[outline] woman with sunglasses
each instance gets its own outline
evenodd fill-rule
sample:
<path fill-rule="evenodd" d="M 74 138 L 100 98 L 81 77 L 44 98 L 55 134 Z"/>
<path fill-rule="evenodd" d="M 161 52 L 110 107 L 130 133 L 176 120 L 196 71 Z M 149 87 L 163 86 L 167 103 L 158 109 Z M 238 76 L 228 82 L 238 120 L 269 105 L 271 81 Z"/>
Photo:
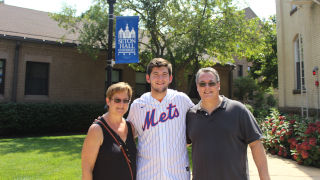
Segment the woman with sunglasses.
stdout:
<path fill-rule="evenodd" d="M 99 117 L 90 127 L 84 142 L 82 152 L 82 179 L 85 180 L 111 179 L 124 180 L 134 180 L 136 176 L 136 147 L 133 134 L 134 130 L 131 124 L 122 117 L 127 111 L 132 95 L 132 88 L 126 83 L 120 82 L 110 86 L 106 93 L 106 102 L 108 106 L 108 112 Z"/>

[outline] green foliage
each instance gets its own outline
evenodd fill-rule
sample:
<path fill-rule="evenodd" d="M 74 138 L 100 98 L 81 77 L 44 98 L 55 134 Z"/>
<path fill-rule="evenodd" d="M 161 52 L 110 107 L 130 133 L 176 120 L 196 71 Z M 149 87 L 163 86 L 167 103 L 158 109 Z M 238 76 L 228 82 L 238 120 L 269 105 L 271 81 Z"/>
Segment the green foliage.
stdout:
<path fill-rule="evenodd" d="M 265 38 L 264 39 L 263 38 L 265 45 L 260 52 L 254 55 L 250 56 L 247 60 L 250 62 L 252 62 L 252 66 L 249 72 L 249 75 L 255 79 L 259 80 L 258 81 L 259 86 L 266 88 L 270 87 L 277 88 L 278 86 L 278 74 L 277 51 L 277 42 L 276 25 L 276 21 L 275 16 L 269 18 L 269 20 L 265 22 L 261 22 L 262 26 L 261 27 L 261 32 Z"/>
<path fill-rule="evenodd" d="M 216 1 L 187 1 L 183 0 L 173 1 L 170 0 L 162 1 L 155 0 L 151 1 L 135 1 L 119 0 L 119 7 L 122 9 L 129 9 L 135 12 L 135 14 L 140 16 L 142 27 L 144 31 L 144 35 L 148 37 L 148 42 L 141 42 L 144 48 L 139 48 L 151 55 L 144 59 L 140 57 L 141 60 L 147 62 L 154 57 L 163 57 L 171 61 L 175 69 L 174 73 L 178 72 L 182 70 L 191 69 L 193 74 L 203 65 L 204 60 L 211 63 L 205 65 L 214 65 L 213 59 L 217 59 L 222 63 L 233 61 L 233 56 L 243 57 L 251 55 L 258 50 L 263 43 L 259 43 L 261 38 L 258 38 L 258 23 L 256 19 L 249 20 L 245 19 L 243 11 L 237 10 L 230 0 Z M 204 56 L 205 53 L 210 56 Z"/>
<path fill-rule="evenodd" d="M 59 133 L 86 132 L 88 128 L 95 118 L 100 115 L 104 113 L 104 105 L 92 104 L 49 104 L 39 103 L 35 104 L 29 103 L 9 103 L 7 104 L 0 104 L 0 136 L 30 135 L 35 135 Z"/>
<path fill-rule="evenodd" d="M 243 12 L 236 7 L 233 0 L 207 1 L 175 0 L 118 0 L 115 4 L 115 14 L 122 14 L 139 15 L 140 19 L 139 35 L 140 63 L 136 64 L 130 66 L 136 70 L 140 71 L 145 69 L 145 65 L 154 57 L 162 57 L 168 59 L 173 65 L 174 70 L 173 75 L 183 70 L 190 69 L 194 75 L 201 65 L 200 62 L 209 59 L 212 65 L 217 58 L 221 63 L 232 62 L 234 56 L 241 57 L 248 57 L 258 53 L 264 46 L 264 42 L 260 35 L 260 22 L 256 19 L 246 19 Z M 73 12 L 70 8 L 66 8 L 59 14 L 53 16 L 63 28 L 70 28 L 80 35 L 80 47 L 88 51 L 94 47 L 106 47 L 106 43 L 107 35 L 105 31 L 107 24 L 107 17 L 108 13 L 106 12 L 107 0 L 94 0 L 95 4 L 91 7 L 89 11 L 83 14 L 79 17 L 75 17 Z M 74 21 L 84 24 L 74 29 Z M 91 50 L 92 55 L 98 51 Z M 144 41 L 141 40 L 144 36 Z M 210 56 L 204 56 L 205 54 Z"/>
<path fill-rule="evenodd" d="M 255 80 L 248 76 L 243 76 L 245 77 L 240 77 L 234 80 L 233 87 L 234 85 L 234 97 L 240 101 L 244 103 L 248 103 L 251 98 L 252 101 L 253 94 L 258 88 L 257 84 Z"/>
<path fill-rule="evenodd" d="M 311 122 L 296 115 L 285 116 L 281 115 L 275 108 L 270 115 L 261 124 L 261 128 L 264 133 L 265 137 L 263 141 L 265 148 L 272 154 L 276 154 L 287 158 L 291 158 L 296 161 L 300 164 L 309 165 L 313 166 L 320 167 L 320 121 Z"/>
<path fill-rule="evenodd" d="M 253 105 L 255 110 L 254 114 L 256 118 L 260 121 L 264 118 L 276 107 L 277 107 L 277 102 L 275 98 L 274 97 L 273 91 L 269 89 L 265 90 L 262 90 L 260 87 L 255 93 L 253 99 Z"/>
<path fill-rule="evenodd" d="M 0 168 L 1 180 L 24 179 L 39 179 L 43 180 L 62 179 L 74 180 L 81 179 L 81 151 L 84 138 L 84 135 L 75 135 L 71 136 L 63 136 L 43 137 L 39 137 L 0 139 Z"/>
<path fill-rule="evenodd" d="M 254 111 L 253 107 L 249 104 L 245 104 L 246 108 L 252 113 L 254 113 Z"/>
<path fill-rule="evenodd" d="M 234 98 L 242 102 L 242 103 L 249 104 L 251 105 L 253 110 L 251 112 L 253 113 L 257 120 L 259 122 L 263 121 L 264 118 L 269 114 L 271 109 L 277 106 L 277 102 L 274 97 L 273 94 L 272 88 L 264 89 L 260 87 L 256 80 L 255 80 L 248 76 L 244 76 L 246 77 L 240 77 L 234 80 Z"/>
<path fill-rule="evenodd" d="M 79 48 L 80 52 L 86 53 L 94 59 L 97 59 L 99 55 L 102 50 L 107 50 L 108 34 L 108 6 L 104 3 L 96 1 L 90 8 L 90 9 L 83 13 L 79 16 L 76 16 L 76 9 L 72 8 L 73 7 L 64 6 L 61 13 L 54 13 L 50 14 L 51 18 L 58 22 L 58 25 L 64 29 L 68 30 L 67 34 L 62 37 L 63 41 L 68 33 L 78 37 Z M 119 14 L 116 11 L 115 14 Z"/>
<path fill-rule="evenodd" d="M 191 173 L 193 168 L 192 157 L 192 145 L 191 145 L 187 146 L 189 161 L 190 171 Z"/>

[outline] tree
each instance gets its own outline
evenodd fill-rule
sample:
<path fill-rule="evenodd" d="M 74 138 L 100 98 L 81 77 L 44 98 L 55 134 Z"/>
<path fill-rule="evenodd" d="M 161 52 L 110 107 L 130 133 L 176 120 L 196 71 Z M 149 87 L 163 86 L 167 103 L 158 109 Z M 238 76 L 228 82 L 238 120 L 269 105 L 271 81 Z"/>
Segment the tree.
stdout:
<path fill-rule="evenodd" d="M 107 50 L 108 44 L 107 46 L 108 40 L 108 6 L 101 2 L 97 1 L 86 11 L 79 16 L 76 16 L 76 9 L 69 6 L 64 6 L 60 13 L 50 13 L 50 17 L 57 21 L 59 26 L 67 30 L 68 30 L 67 34 L 75 34 L 78 38 L 79 48 L 80 52 L 87 53 L 91 57 L 96 60 L 101 51 Z M 61 40 L 64 40 L 65 36 L 63 36 Z M 114 13 L 119 15 L 118 11 Z"/>
<path fill-rule="evenodd" d="M 254 56 L 264 45 L 263 39 L 259 37 L 260 32 L 259 23 L 256 19 L 249 20 L 245 19 L 244 12 L 237 9 L 233 0 L 132 0 L 118 0 L 115 6 L 116 12 L 124 12 L 129 10 L 140 17 L 140 37 L 147 37 L 148 41 L 140 42 L 140 63 L 129 65 L 133 68 L 139 70 L 145 70 L 146 65 L 153 57 L 162 57 L 167 59 L 173 64 L 174 72 L 173 70 L 174 78 L 177 73 L 182 74 L 187 74 L 182 72 L 192 72 L 193 75 L 199 67 L 206 65 L 213 65 L 217 59 L 220 63 L 233 62 L 233 56 L 242 57 Z M 80 34 L 80 47 L 84 46 L 86 50 L 90 50 L 93 46 L 97 47 L 97 44 L 104 48 L 107 36 L 103 29 L 108 29 L 101 25 L 107 25 L 107 13 L 100 13 L 105 11 L 107 4 L 107 0 L 96 0 L 93 6 L 90 10 L 79 17 L 74 17 L 73 14 L 64 12 L 74 12 L 66 7 L 60 15 L 52 16 L 64 27 L 73 29 Z M 88 22 L 88 28 L 78 29 L 72 27 L 75 18 L 79 22 Z M 179 78 L 179 81 L 174 80 L 172 84 L 179 87 L 181 84 L 186 82 L 186 78 Z M 91 54 L 97 53 L 97 51 L 92 51 Z M 82 45 L 81 42 L 87 43 Z M 89 37 L 91 33 L 94 35 Z"/>
<path fill-rule="evenodd" d="M 276 88 L 278 87 L 278 83 L 277 52 L 277 42 L 276 25 L 276 21 L 275 16 L 271 16 L 268 21 L 264 22 L 262 22 L 262 33 L 265 37 L 264 40 L 265 45 L 261 52 L 252 56 L 248 58 L 248 62 L 249 61 L 253 63 L 249 73 L 250 76 L 258 80 L 258 84 L 263 88 L 266 89 L 270 87 Z"/>
<path fill-rule="evenodd" d="M 254 19 L 250 20 L 245 19 L 243 11 L 237 10 L 230 0 L 213 1 L 205 0 L 200 1 L 180 0 L 166 1 L 155 0 L 147 1 L 142 0 L 138 1 L 134 0 L 119 0 L 122 9 L 130 9 L 140 16 L 143 26 L 146 31 L 150 41 L 145 45 L 144 54 L 148 54 L 147 58 L 154 57 L 164 57 L 173 63 L 175 72 L 184 71 L 191 71 L 194 75 L 196 70 L 204 64 L 209 65 L 213 65 L 213 58 L 218 59 L 221 63 L 232 62 L 234 56 L 240 57 L 253 55 L 264 43 L 259 43 L 260 39 L 258 35 L 259 31 L 258 25 L 258 21 Z M 206 54 L 212 58 L 208 61 Z"/>

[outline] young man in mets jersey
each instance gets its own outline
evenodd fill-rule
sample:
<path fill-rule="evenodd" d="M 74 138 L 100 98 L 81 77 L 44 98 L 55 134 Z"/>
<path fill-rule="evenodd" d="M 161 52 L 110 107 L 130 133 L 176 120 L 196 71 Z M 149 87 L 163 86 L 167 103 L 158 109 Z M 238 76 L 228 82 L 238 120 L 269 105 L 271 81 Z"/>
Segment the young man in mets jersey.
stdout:
<path fill-rule="evenodd" d="M 168 88 L 168 87 L 172 80 L 172 66 L 168 61 L 161 58 L 155 58 L 148 64 L 146 79 L 151 86 L 151 92 L 146 93 L 132 103 L 129 114 L 127 119 L 133 123 L 138 140 L 137 171 L 137 180 L 190 180 L 188 153 L 186 147 L 186 128 L 185 119 L 187 110 L 194 105 L 190 99 L 186 94 Z"/>

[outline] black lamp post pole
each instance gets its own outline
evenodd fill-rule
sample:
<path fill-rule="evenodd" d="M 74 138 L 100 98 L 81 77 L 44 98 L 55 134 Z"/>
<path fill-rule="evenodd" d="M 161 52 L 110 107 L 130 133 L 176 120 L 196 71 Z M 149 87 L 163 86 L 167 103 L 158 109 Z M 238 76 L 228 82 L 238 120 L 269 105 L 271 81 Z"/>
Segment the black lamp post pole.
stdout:
<path fill-rule="evenodd" d="M 117 0 L 108 0 L 109 8 L 109 22 L 108 39 L 108 46 L 107 63 L 107 68 L 106 66 L 107 72 L 107 89 L 112 83 L 112 57 L 113 47 L 112 49 L 113 43 L 113 20 L 114 16 L 113 14 L 114 10 L 114 6 L 113 6 L 116 1 Z"/>

